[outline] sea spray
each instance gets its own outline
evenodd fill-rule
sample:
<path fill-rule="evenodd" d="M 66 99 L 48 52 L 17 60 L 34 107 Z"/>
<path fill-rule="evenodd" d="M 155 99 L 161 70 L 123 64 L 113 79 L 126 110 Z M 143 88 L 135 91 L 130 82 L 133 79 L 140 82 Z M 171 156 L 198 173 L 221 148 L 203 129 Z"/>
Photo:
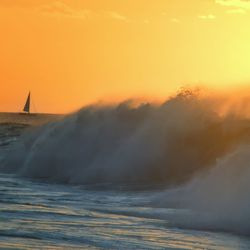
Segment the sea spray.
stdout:
<path fill-rule="evenodd" d="M 196 175 L 190 182 L 184 185 L 160 192 L 149 200 L 152 206 L 180 209 L 186 209 L 191 211 L 188 215 L 184 213 L 177 216 L 162 215 L 175 227 L 219 231 L 227 231 L 250 235 L 250 200 L 249 196 L 250 184 L 250 145 L 240 146 L 231 153 L 216 162 L 215 166 L 205 173 Z"/>
<path fill-rule="evenodd" d="M 221 116 L 218 112 L 216 107 L 211 99 L 202 97 L 191 91 L 183 91 L 161 105 L 143 104 L 134 106 L 127 102 L 112 106 L 90 106 L 70 115 L 61 121 L 52 123 L 24 136 L 5 158 L 1 165 L 2 170 L 17 173 L 24 176 L 35 178 L 44 178 L 48 181 L 75 184 L 86 184 L 109 183 L 114 185 L 127 184 L 163 184 L 167 186 L 178 185 L 189 180 L 198 173 L 213 167 L 218 159 L 229 153 L 239 144 L 249 140 L 249 123 L 247 119 L 240 119 L 236 116 L 228 115 Z"/>
<path fill-rule="evenodd" d="M 148 103 L 135 106 L 129 101 L 112 106 L 89 106 L 60 120 L 35 129 L 24 134 L 2 157 L 0 165 L 1 171 L 12 173 L 31 178 L 67 184 L 105 184 L 109 188 L 126 185 L 132 189 L 136 186 L 156 188 L 162 187 L 161 191 L 155 192 L 153 196 L 148 195 L 146 207 L 160 207 L 167 208 L 167 212 L 157 213 L 151 213 L 146 216 L 164 219 L 173 227 L 231 231 L 250 235 L 249 223 L 250 215 L 249 211 L 250 201 L 248 192 L 250 187 L 250 168 L 249 163 L 250 143 L 250 122 L 247 116 L 229 111 L 221 112 L 225 107 L 215 98 L 202 97 L 191 91 L 184 91 L 169 99 L 161 105 L 153 105 Z M 169 208 L 177 209 L 174 214 Z"/>

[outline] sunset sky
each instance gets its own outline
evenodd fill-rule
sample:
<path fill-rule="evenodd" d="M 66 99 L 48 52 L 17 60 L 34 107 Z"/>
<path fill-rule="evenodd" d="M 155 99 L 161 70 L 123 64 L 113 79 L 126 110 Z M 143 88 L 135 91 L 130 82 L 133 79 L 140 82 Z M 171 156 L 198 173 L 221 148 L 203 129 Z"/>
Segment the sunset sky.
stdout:
<path fill-rule="evenodd" d="M 187 84 L 197 85 L 206 84 L 212 88 L 231 87 L 236 85 L 250 83 L 250 1 L 245 0 L 110 0 L 0 0 L 0 111 L 20 111 L 30 89 L 38 112 L 69 112 L 89 103 L 101 100 L 113 100 L 138 96 L 161 98 L 173 92 L 181 86 Z"/>

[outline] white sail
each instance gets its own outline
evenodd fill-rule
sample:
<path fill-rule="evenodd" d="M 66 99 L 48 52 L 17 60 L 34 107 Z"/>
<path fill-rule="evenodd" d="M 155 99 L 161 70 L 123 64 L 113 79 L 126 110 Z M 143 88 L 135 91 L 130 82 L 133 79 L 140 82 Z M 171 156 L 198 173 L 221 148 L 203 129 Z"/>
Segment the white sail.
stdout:
<path fill-rule="evenodd" d="M 29 92 L 26 102 L 23 109 L 24 112 L 30 113 L 30 96 L 31 98 L 30 92 Z"/>

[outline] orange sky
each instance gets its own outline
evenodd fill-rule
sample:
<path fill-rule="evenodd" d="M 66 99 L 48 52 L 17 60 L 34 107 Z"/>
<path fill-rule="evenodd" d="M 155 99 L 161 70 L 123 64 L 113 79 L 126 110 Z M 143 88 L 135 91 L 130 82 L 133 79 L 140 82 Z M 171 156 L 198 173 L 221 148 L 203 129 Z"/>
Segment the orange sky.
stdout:
<path fill-rule="evenodd" d="M 250 79 L 250 1 L 236 0 L 71 0 L 0 0 L 0 111 L 20 111 L 25 100 L 28 90 L 32 91 L 36 107 L 39 112 L 66 112 L 71 111 L 91 102 L 136 96 L 144 96 L 163 97 L 174 91 L 184 84 L 194 84 L 205 83 L 213 87 L 230 87 L 242 83 L 247 84 Z"/>

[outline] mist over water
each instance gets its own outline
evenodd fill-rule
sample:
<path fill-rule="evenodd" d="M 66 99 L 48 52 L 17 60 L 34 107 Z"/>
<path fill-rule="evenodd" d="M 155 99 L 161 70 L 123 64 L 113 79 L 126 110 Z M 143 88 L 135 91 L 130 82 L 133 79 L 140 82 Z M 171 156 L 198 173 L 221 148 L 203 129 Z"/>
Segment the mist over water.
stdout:
<path fill-rule="evenodd" d="M 1 171 L 14 173 L 22 176 L 42 179 L 49 181 L 66 184 L 108 184 L 112 186 L 127 185 L 132 187 L 140 185 L 154 188 L 159 185 L 164 189 L 153 197 L 149 197 L 149 203 L 154 207 L 171 207 L 189 209 L 196 213 L 187 217 L 186 215 L 169 218 L 175 226 L 203 229 L 228 230 L 246 234 L 250 234 L 250 214 L 249 210 L 250 200 L 248 193 L 250 186 L 250 122 L 246 115 L 229 109 L 225 113 L 225 104 L 216 98 L 201 96 L 195 92 L 184 90 L 160 105 L 155 105 L 147 103 L 136 105 L 129 101 L 109 106 L 90 106 L 68 116 L 64 119 L 36 129 L 22 136 L 20 142 L 15 144 L 1 162 Z"/>
<path fill-rule="evenodd" d="M 188 216 L 185 214 L 172 217 L 167 216 L 166 219 L 172 221 L 173 225 L 183 228 L 204 229 L 223 231 L 229 231 L 243 234 L 250 235 L 250 214 L 249 210 L 250 204 L 249 192 L 250 186 L 249 180 L 250 180 L 249 156 L 250 148 L 247 144 L 238 148 L 218 161 L 211 169 L 192 178 L 192 180 L 185 184 L 170 190 L 166 190 L 153 197 L 151 203 L 160 207 L 177 208 L 184 208 L 194 212 Z"/>

